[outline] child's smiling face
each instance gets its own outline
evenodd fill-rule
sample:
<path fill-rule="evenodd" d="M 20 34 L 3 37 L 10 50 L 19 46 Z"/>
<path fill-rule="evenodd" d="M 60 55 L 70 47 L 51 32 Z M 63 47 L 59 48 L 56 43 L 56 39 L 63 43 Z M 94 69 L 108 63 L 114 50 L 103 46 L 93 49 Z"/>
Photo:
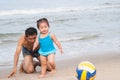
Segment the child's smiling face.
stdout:
<path fill-rule="evenodd" d="M 39 24 L 39 29 L 42 34 L 47 34 L 48 33 L 49 27 L 46 22 L 43 22 Z"/>

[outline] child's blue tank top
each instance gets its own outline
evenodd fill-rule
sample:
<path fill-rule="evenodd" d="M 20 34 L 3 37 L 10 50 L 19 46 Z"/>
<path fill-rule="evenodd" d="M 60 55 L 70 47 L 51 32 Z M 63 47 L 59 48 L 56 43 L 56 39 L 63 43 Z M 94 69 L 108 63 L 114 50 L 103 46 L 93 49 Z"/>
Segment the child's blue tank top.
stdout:
<path fill-rule="evenodd" d="M 39 35 L 39 39 L 38 37 L 39 41 L 40 48 L 39 51 L 38 51 L 40 55 L 47 56 L 52 53 L 55 53 L 56 51 L 55 47 L 54 46 L 53 41 L 50 36 L 50 35 L 49 33 L 46 37 L 42 38 L 41 39 Z"/>

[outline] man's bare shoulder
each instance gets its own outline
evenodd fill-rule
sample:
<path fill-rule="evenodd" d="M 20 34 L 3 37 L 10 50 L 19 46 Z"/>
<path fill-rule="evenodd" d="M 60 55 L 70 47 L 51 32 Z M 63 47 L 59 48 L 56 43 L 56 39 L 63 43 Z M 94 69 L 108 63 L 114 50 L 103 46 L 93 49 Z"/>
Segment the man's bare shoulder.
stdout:
<path fill-rule="evenodd" d="M 25 35 L 23 35 L 25 34 L 21 35 L 18 41 L 19 46 L 20 45 L 23 45 L 25 41 Z"/>
<path fill-rule="evenodd" d="M 20 37 L 20 39 L 24 39 L 25 37 L 25 35 L 23 33 Z"/>

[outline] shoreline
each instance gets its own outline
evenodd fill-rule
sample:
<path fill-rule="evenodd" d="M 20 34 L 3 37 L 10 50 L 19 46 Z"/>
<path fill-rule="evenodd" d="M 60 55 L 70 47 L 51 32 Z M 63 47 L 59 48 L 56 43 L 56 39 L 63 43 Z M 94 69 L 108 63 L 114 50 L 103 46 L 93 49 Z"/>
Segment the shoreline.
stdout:
<path fill-rule="evenodd" d="M 56 74 L 52 75 L 51 74 L 47 74 L 45 78 L 41 79 L 44 80 L 57 80 L 55 79 L 60 80 L 77 80 L 77 79 L 74 75 L 75 70 L 77 65 L 81 62 L 84 61 L 88 61 L 92 63 L 96 67 L 97 71 L 96 77 L 95 80 L 112 80 L 116 79 L 116 80 L 120 79 L 119 75 L 120 69 L 119 70 L 120 64 L 120 52 L 113 51 L 107 52 L 103 52 L 105 53 L 104 55 L 102 51 L 101 50 L 102 54 L 81 56 L 80 57 L 78 56 L 67 59 L 62 60 L 58 61 L 56 61 L 57 70 Z M 10 73 L 10 71 L 13 69 L 9 68 L 2 68 L 2 70 L 0 70 L 0 74 L 1 72 L 3 73 L 1 74 L 0 75 L 0 80 L 26 80 L 26 79 L 29 80 L 36 79 L 34 80 L 39 80 L 38 76 L 40 72 L 40 67 L 37 67 L 37 72 L 36 72 L 32 74 L 18 73 L 17 71 L 16 77 L 8 78 L 5 77 Z M 99 51 L 98 53 L 100 53 Z"/>

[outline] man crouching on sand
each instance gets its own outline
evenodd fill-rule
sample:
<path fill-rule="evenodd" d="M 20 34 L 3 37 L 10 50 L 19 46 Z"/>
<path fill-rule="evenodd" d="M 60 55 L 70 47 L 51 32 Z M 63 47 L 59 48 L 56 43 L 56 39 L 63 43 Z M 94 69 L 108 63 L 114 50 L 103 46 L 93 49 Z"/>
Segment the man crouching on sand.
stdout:
<path fill-rule="evenodd" d="M 38 48 L 34 51 L 32 51 L 33 47 L 33 45 L 37 36 L 37 30 L 35 28 L 31 27 L 29 29 L 28 27 L 25 31 L 25 35 L 22 35 L 18 42 L 18 43 L 14 57 L 14 66 L 12 71 L 9 75 L 8 78 L 9 78 L 16 74 L 17 70 L 18 60 L 19 60 L 19 56 L 21 52 L 22 51 L 24 59 L 21 65 L 20 64 L 20 69 L 19 69 L 21 73 L 22 71 L 23 73 L 23 71 L 27 73 L 33 73 L 35 70 L 35 68 L 37 65 L 40 66 L 40 60 L 40 56 L 37 50 L 39 49 L 39 45 Z M 33 61 L 34 56 L 35 57 L 39 60 L 39 62 L 37 62 Z"/>

